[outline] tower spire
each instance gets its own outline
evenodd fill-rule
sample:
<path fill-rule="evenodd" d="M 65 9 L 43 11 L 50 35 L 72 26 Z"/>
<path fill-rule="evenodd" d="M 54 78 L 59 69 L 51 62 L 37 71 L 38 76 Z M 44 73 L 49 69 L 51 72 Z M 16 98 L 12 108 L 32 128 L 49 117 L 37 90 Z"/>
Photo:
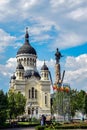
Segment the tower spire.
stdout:
<path fill-rule="evenodd" d="M 25 39 L 25 44 L 26 42 L 29 43 L 29 36 L 28 31 L 28 27 L 26 27 Z"/>
<path fill-rule="evenodd" d="M 45 64 L 45 58 L 44 60 L 44 66 Z"/>

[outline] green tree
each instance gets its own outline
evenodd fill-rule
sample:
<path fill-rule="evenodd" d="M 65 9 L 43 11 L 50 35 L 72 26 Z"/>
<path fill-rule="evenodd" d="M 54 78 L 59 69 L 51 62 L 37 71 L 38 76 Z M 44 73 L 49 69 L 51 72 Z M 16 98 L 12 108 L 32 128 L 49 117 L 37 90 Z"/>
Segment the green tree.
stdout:
<path fill-rule="evenodd" d="M 25 109 L 26 99 L 25 98 L 20 92 L 16 93 L 10 91 L 8 95 L 8 104 L 9 112 L 8 110 L 10 119 L 15 118 L 20 115 L 24 113 Z"/>
<path fill-rule="evenodd" d="M 86 117 L 87 115 L 87 94 L 85 94 L 85 108 L 84 106 Z"/>
<path fill-rule="evenodd" d="M 66 114 L 70 114 L 70 105 L 69 107 L 70 103 L 70 95 L 69 91 L 68 93 L 64 91 L 57 91 L 54 93 L 53 102 L 53 113 L 55 113 L 63 116 L 65 121 L 65 118 Z"/>
<path fill-rule="evenodd" d="M 4 94 L 3 90 L 0 90 L 0 124 L 2 124 L 6 121 L 7 115 L 7 109 L 8 105 L 7 98 L 7 94 Z"/>
<path fill-rule="evenodd" d="M 70 114 L 72 118 L 75 116 L 76 111 L 78 111 L 82 113 L 84 118 L 84 114 L 87 114 L 87 95 L 85 91 L 83 90 L 78 91 L 73 89 L 69 91 L 71 92 L 67 94 L 68 93 L 62 92 L 55 92 L 53 98 L 53 112 L 56 113 L 54 112 L 58 113 L 57 112 L 61 115 L 61 114 L 65 115 L 67 112 L 68 109 L 68 113 L 70 109 Z M 69 100 L 67 99 L 71 99 L 69 101 L 69 106 L 71 107 L 67 107 L 67 102 L 65 102 Z"/>
<path fill-rule="evenodd" d="M 71 116 L 74 117 L 77 110 L 78 110 L 78 106 L 77 99 L 78 91 L 73 89 L 73 90 L 70 91 L 70 106 Z"/>
<path fill-rule="evenodd" d="M 82 114 L 84 118 L 85 110 L 85 93 L 86 95 L 85 91 L 82 90 L 78 93 L 77 98 L 78 110 L 78 112 L 79 110 Z"/>
<path fill-rule="evenodd" d="M 71 99 L 70 97 L 71 101 L 70 100 L 71 108 L 71 113 L 72 117 L 75 116 L 76 111 L 78 111 L 82 113 L 83 114 L 83 118 L 85 113 L 86 107 L 84 106 L 87 106 L 86 103 L 85 95 L 86 95 L 85 91 L 81 90 L 80 91 L 74 90 L 71 91 L 71 97 L 70 95 Z"/>
<path fill-rule="evenodd" d="M 60 114 L 61 115 L 66 116 L 64 115 L 69 114 L 70 117 L 70 114 L 73 118 L 74 117 L 76 112 L 78 109 L 78 104 L 77 99 L 78 91 L 77 90 L 73 90 L 70 89 L 70 90 L 68 93 L 64 92 L 59 91 L 61 92 L 56 92 L 54 93 L 53 102 L 53 110 L 54 114 L 55 112 Z"/>

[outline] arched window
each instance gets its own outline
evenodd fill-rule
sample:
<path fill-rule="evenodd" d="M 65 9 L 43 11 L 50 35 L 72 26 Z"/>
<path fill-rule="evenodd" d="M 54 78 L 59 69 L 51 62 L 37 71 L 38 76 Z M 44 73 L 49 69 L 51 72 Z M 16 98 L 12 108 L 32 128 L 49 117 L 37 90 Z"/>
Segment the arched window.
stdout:
<path fill-rule="evenodd" d="M 24 64 L 26 64 L 26 58 L 24 58 Z"/>
<path fill-rule="evenodd" d="M 21 77 L 21 71 L 19 74 L 19 77 Z"/>
<path fill-rule="evenodd" d="M 36 114 L 38 114 L 38 108 L 36 108 Z"/>
<path fill-rule="evenodd" d="M 47 105 L 47 94 L 45 92 L 45 105 Z"/>
<path fill-rule="evenodd" d="M 28 108 L 28 109 L 28 113 L 30 116 L 31 112 L 30 108 Z"/>
<path fill-rule="evenodd" d="M 37 90 L 35 90 L 35 97 L 37 100 Z"/>
<path fill-rule="evenodd" d="M 29 91 L 29 100 L 30 98 L 30 89 Z"/>
<path fill-rule="evenodd" d="M 32 108 L 32 114 L 34 114 L 34 108 Z"/>
<path fill-rule="evenodd" d="M 46 77 L 46 73 L 44 73 L 44 77 Z"/>
<path fill-rule="evenodd" d="M 32 59 L 30 57 L 30 65 L 32 65 Z"/>
<path fill-rule="evenodd" d="M 28 95 L 30 100 L 30 98 L 35 99 L 33 98 L 37 99 L 37 91 L 36 88 L 35 90 L 33 86 L 30 90 L 29 88 Z"/>
<path fill-rule="evenodd" d="M 32 98 L 34 98 L 34 88 L 32 86 Z"/>
<path fill-rule="evenodd" d="M 36 66 L 36 62 L 34 58 L 34 66 Z"/>
<path fill-rule="evenodd" d="M 29 65 L 29 58 L 27 58 L 27 65 Z"/>

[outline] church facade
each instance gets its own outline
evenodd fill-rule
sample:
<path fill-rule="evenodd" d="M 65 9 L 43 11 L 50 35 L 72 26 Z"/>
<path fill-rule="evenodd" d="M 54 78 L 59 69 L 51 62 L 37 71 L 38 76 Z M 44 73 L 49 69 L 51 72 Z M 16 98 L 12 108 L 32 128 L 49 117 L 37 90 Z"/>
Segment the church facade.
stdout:
<path fill-rule="evenodd" d="M 41 114 L 49 115 L 51 114 L 50 107 L 50 87 L 51 83 L 49 77 L 49 70 L 45 62 L 41 68 L 40 74 L 39 72 L 38 72 L 36 64 L 37 60 L 37 55 L 36 51 L 31 45 L 29 41 L 29 38 L 28 29 L 26 29 L 25 37 L 25 41 L 23 45 L 19 49 L 16 56 L 17 62 L 17 64 L 15 72 L 11 77 L 10 84 L 10 90 L 13 90 L 15 92 L 20 92 L 25 96 L 26 100 L 25 114 L 29 116 L 31 116 L 39 118 Z"/>

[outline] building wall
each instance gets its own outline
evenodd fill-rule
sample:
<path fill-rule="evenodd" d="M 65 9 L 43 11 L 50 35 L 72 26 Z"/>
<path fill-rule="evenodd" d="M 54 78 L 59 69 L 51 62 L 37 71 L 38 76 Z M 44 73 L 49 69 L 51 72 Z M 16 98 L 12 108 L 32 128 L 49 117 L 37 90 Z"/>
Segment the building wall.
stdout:
<path fill-rule="evenodd" d="M 50 115 L 50 83 L 49 79 L 48 81 L 43 81 L 39 80 L 34 77 L 29 78 L 31 79 L 21 80 L 15 80 L 15 82 L 11 83 L 10 89 L 11 88 L 13 87 L 15 92 L 16 92 L 20 91 L 26 98 L 26 106 L 25 110 L 26 112 L 26 116 L 30 116 L 31 114 L 28 113 L 28 111 L 29 107 L 31 109 L 33 109 L 33 107 L 35 112 L 37 108 L 38 109 L 38 113 L 37 115 L 33 114 L 32 115 L 32 116 L 36 116 L 36 118 L 40 117 L 42 114 L 49 115 Z M 30 97 L 29 99 L 29 90 L 32 90 L 33 87 L 35 91 L 36 89 L 37 91 L 37 98 L 34 98 Z"/>

